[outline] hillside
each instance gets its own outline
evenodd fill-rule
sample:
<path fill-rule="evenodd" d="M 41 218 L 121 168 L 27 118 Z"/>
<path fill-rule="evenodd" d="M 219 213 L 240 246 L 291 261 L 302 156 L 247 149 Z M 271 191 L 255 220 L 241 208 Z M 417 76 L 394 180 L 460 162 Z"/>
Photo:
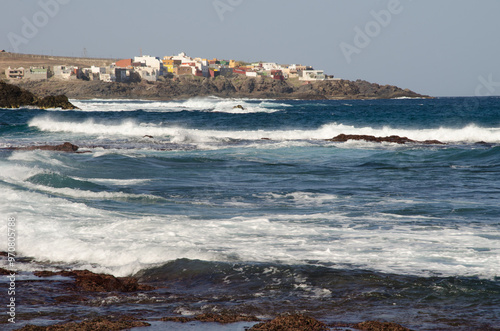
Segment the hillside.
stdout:
<path fill-rule="evenodd" d="M 262 77 L 250 78 L 240 75 L 236 75 L 231 78 L 222 77 L 212 78 L 205 78 L 190 76 L 182 76 L 171 79 L 166 79 L 153 83 L 143 81 L 139 83 L 109 83 L 98 81 L 61 81 L 52 78 L 44 82 L 37 82 L 26 80 L 10 82 L 26 89 L 39 96 L 64 95 L 74 99 L 107 98 L 154 99 L 161 100 L 184 99 L 201 96 L 237 97 L 254 98 L 303 99 L 372 99 L 406 97 L 427 97 L 409 90 L 404 90 L 396 86 L 373 84 L 362 80 L 354 81 L 343 80 L 337 81 L 321 81 L 309 84 L 305 84 L 297 79 L 282 81 Z M 15 68 L 20 67 L 66 65 L 85 67 L 92 65 L 101 66 L 112 64 L 115 59 L 103 59 L 49 56 L 7 53 L 0 53 L 0 79 L 5 78 L 4 72 L 7 67 Z"/>
<path fill-rule="evenodd" d="M 15 68 L 21 67 L 28 68 L 31 66 L 51 66 L 64 65 L 84 67 L 88 67 L 92 65 L 101 66 L 109 65 L 117 60 L 113 59 L 87 58 L 38 55 L 13 53 L 4 53 L 0 53 L 0 79 L 5 79 L 5 71 L 8 67 Z"/>
<path fill-rule="evenodd" d="M 274 80 L 267 78 L 258 78 L 236 77 L 232 78 L 218 77 L 214 79 L 188 76 L 183 76 L 175 79 L 168 79 L 153 83 L 144 81 L 139 83 L 109 83 L 98 81 L 61 81 L 52 79 L 44 82 L 24 81 L 17 81 L 13 83 L 41 96 L 62 94 L 74 99 L 110 98 L 143 99 L 164 100 L 185 99 L 194 97 L 211 96 L 239 98 L 309 99 L 386 99 L 402 97 L 427 97 L 409 90 L 404 90 L 395 86 L 374 84 L 364 81 L 350 81 L 346 80 L 334 81 L 324 81 L 306 85 L 296 84 L 299 82 Z"/>

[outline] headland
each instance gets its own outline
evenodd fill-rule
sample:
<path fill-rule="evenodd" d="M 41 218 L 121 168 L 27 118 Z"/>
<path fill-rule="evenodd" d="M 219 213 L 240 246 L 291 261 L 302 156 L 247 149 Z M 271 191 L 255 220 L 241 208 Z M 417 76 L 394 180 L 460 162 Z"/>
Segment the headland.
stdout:
<path fill-rule="evenodd" d="M 95 98 L 112 99 L 180 100 L 195 97 L 214 96 L 226 98 L 316 99 L 376 99 L 409 98 L 430 98 L 425 95 L 391 85 L 382 85 L 361 80 L 353 81 L 335 78 L 324 74 L 323 70 L 313 70 L 311 66 L 289 65 L 279 65 L 275 63 L 257 63 L 251 64 L 234 61 L 200 59 L 187 57 L 184 53 L 162 59 L 145 56 L 127 60 L 82 58 L 6 53 L 0 53 L 0 77 L 41 97 L 52 95 L 65 95 L 72 99 L 91 99 Z M 13 71 L 20 68 L 18 78 L 13 78 Z M 10 67 L 11 77 L 6 76 Z M 37 78 L 39 73 L 44 78 Z"/>

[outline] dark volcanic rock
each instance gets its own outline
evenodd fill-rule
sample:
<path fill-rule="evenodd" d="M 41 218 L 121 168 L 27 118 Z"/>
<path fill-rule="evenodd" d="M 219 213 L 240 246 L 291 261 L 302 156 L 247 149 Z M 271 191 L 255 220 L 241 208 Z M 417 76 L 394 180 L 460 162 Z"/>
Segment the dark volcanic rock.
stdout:
<path fill-rule="evenodd" d="M 78 270 L 74 271 L 66 271 L 55 273 L 46 271 L 40 272 L 35 272 L 34 274 L 39 277 L 48 277 L 58 275 L 75 278 L 75 286 L 81 290 L 89 292 L 114 292 L 112 291 L 125 292 L 147 291 L 155 289 L 153 287 L 146 285 L 142 285 L 138 283 L 137 279 L 130 277 L 115 277 L 111 275 L 103 274 L 96 274 L 87 270 Z"/>
<path fill-rule="evenodd" d="M 125 330 L 137 327 L 143 327 L 150 326 L 150 324 L 142 321 L 140 321 L 133 317 L 121 316 L 118 318 L 112 316 L 108 317 L 99 317 L 94 319 L 81 322 L 80 323 L 74 322 L 49 326 L 41 326 L 29 325 L 17 330 L 28 331 L 102 331 Z"/>
<path fill-rule="evenodd" d="M 187 76 L 183 76 L 170 79 L 162 79 L 158 82 L 110 83 L 99 81 L 84 81 L 80 80 L 65 82 L 54 80 L 40 82 L 32 81 L 16 81 L 15 84 L 41 96 L 64 94 L 71 98 L 87 99 L 94 98 L 121 98 L 167 100 L 209 96 L 241 98 L 312 99 L 375 99 L 403 97 L 429 97 L 395 86 L 374 84 L 364 81 L 332 80 L 304 83 L 295 79 L 283 81 L 262 77 L 247 77 L 239 75 L 230 78 L 226 77 L 206 78 Z"/>
<path fill-rule="evenodd" d="M 0 81 L 0 108 L 18 108 L 23 105 L 32 105 L 36 102 L 36 98 L 33 93 L 27 91 L 17 86 L 11 85 Z"/>
<path fill-rule="evenodd" d="M 38 100 L 35 105 L 43 109 L 54 108 L 60 108 L 69 110 L 74 109 L 79 109 L 69 102 L 68 98 L 64 95 L 59 95 L 55 96 L 48 96 Z"/>
<path fill-rule="evenodd" d="M 12 272 L 6 269 L 2 268 L 0 268 L 0 275 L 8 275 L 12 274 Z"/>
<path fill-rule="evenodd" d="M 331 330 L 325 324 L 311 317 L 303 315 L 298 314 L 296 315 L 282 316 L 278 317 L 271 321 L 254 325 L 249 331 L 276 331 L 280 330 L 295 331 L 324 331 Z"/>
<path fill-rule="evenodd" d="M 234 323 L 241 322 L 256 322 L 260 320 L 254 316 L 249 316 L 237 314 L 223 314 L 206 313 L 204 314 L 197 315 L 194 317 L 167 317 L 161 318 L 161 321 L 175 322 L 179 322 L 184 323 L 195 321 L 204 322 L 214 322 L 224 324 Z"/>
<path fill-rule="evenodd" d="M 411 331 L 411 330 L 398 324 L 394 323 L 387 322 L 367 321 L 368 322 L 364 322 L 353 325 L 353 327 L 360 330 L 379 331 Z"/>
<path fill-rule="evenodd" d="M 14 147 L 9 149 L 18 150 L 26 150 L 24 151 L 41 150 L 55 151 L 66 152 L 77 152 L 79 148 L 79 147 L 68 142 L 65 142 L 64 144 L 52 146 L 52 145 L 31 146 L 27 147 Z"/>
<path fill-rule="evenodd" d="M 326 140 L 328 141 L 337 142 L 345 142 L 349 140 L 363 140 L 369 142 L 378 142 L 376 143 L 386 142 L 402 144 L 410 143 L 433 144 L 445 144 L 441 142 L 436 140 L 417 141 L 404 137 L 396 136 L 396 135 L 385 137 L 377 137 L 369 135 L 351 135 L 341 134 L 331 139 Z"/>
<path fill-rule="evenodd" d="M 23 106 L 32 106 L 44 109 L 51 108 L 74 109 L 78 109 L 74 105 L 70 103 L 68 99 L 65 95 L 47 96 L 43 98 L 39 98 L 30 92 L 17 86 L 5 83 L 0 81 L 0 108 L 19 108 Z"/>

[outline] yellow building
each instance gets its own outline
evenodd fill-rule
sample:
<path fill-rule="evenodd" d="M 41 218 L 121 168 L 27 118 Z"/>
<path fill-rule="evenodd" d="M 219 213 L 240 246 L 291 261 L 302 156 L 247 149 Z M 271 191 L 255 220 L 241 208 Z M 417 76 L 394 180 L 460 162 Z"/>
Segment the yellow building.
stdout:
<path fill-rule="evenodd" d="M 163 64 L 165 69 L 170 73 L 174 73 L 174 69 L 182 64 L 182 61 L 180 60 L 176 60 L 168 59 L 167 57 L 163 59 Z"/>

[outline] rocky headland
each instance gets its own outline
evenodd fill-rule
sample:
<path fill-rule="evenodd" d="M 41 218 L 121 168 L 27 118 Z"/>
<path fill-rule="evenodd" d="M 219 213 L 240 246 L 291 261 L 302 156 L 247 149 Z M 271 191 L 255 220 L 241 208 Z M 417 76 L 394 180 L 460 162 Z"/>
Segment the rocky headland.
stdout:
<path fill-rule="evenodd" d="M 106 99 L 180 100 L 195 97 L 215 96 L 225 98 L 262 98 L 285 99 L 303 99 L 307 100 L 324 99 L 387 99 L 407 97 L 412 98 L 429 98 L 429 96 L 419 94 L 410 90 L 390 85 L 379 85 L 360 80 L 355 81 L 343 80 L 333 80 L 319 81 L 307 84 L 295 79 L 283 81 L 262 77 L 254 78 L 241 76 L 208 78 L 189 76 L 181 76 L 174 78 L 162 79 L 156 82 L 143 81 L 134 83 L 110 83 L 99 81 L 84 81 L 80 80 L 64 81 L 53 79 L 46 81 L 36 81 L 20 80 L 12 83 L 40 96 L 59 95 L 65 95 L 72 99 L 91 99 L 95 98 Z"/>
<path fill-rule="evenodd" d="M 21 87 L 0 81 L 0 108 L 19 108 L 25 106 L 31 106 L 44 109 L 53 108 L 72 109 L 76 109 L 77 107 L 70 103 L 67 97 L 61 94 L 57 95 L 51 93 L 40 97 L 29 91 Z"/>

